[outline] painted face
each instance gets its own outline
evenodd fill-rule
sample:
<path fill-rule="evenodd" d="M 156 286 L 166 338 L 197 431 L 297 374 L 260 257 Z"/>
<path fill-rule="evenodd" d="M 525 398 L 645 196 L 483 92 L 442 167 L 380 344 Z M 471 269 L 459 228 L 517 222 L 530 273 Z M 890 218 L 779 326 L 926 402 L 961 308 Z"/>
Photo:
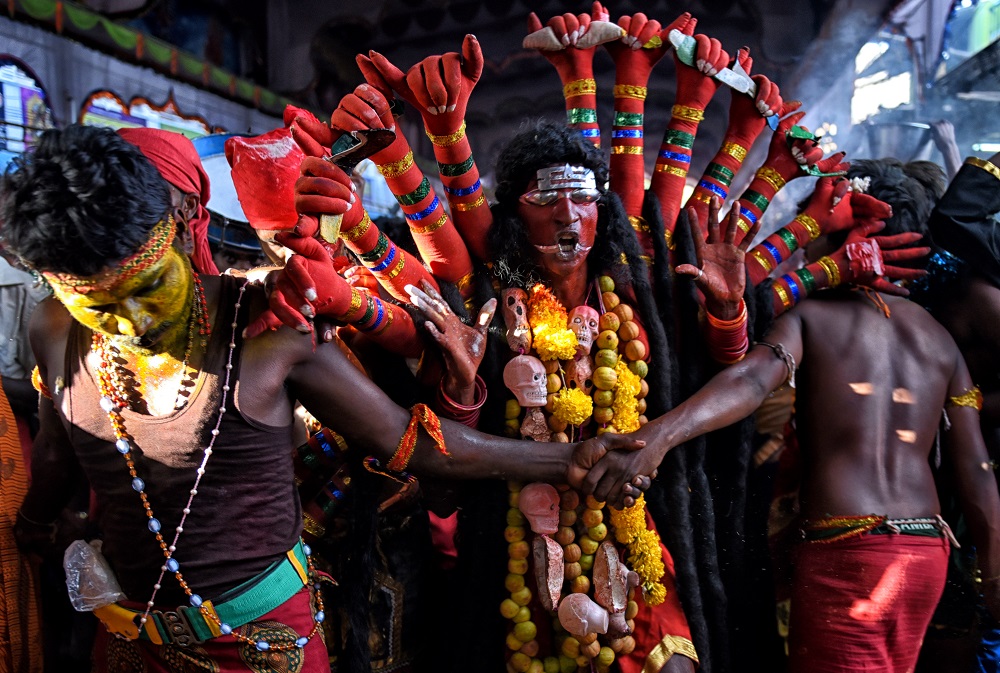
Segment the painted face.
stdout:
<path fill-rule="evenodd" d="M 184 349 L 187 330 L 187 322 L 193 302 L 193 278 L 190 262 L 172 245 L 159 261 L 118 285 L 106 290 L 80 294 L 53 286 L 54 293 L 76 320 L 86 327 L 112 337 L 120 347 L 135 352 L 148 354 L 173 350 L 178 344 Z"/>
<path fill-rule="evenodd" d="M 535 248 L 535 262 L 552 278 L 569 276 L 585 267 L 586 258 L 594 243 L 598 218 L 598 201 L 600 194 L 595 187 L 593 174 L 579 167 L 552 166 L 538 170 L 539 175 L 528 184 L 526 192 L 519 198 L 518 213 L 526 229 L 528 239 Z M 572 179 L 558 179 L 557 171 L 574 172 Z"/>

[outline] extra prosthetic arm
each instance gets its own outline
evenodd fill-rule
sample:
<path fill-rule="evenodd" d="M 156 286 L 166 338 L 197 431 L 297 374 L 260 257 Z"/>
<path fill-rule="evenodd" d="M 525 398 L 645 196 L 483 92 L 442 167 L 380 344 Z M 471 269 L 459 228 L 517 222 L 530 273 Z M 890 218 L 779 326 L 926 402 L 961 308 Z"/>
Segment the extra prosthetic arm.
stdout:
<path fill-rule="evenodd" d="M 468 100 L 482 72 L 483 58 L 479 43 L 473 35 L 465 35 L 461 54 L 451 52 L 426 58 L 404 73 L 380 54 L 372 51 L 369 58 L 358 56 L 358 63 L 368 81 L 387 96 L 390 88 L 420 111 L 426 132 L 432 143 L 451 213 L 449 218 L 442 208 L 430 208 L 439 202 L 426 181 L 407 175 L 411 170 L 419 172 L 417 168 L 407 168 L 405 158 L 413 156 L 399 150 L 391 157 L 383 174 L 400 200 L 422 254 L 438 277 L 457 284 L 466 296 L 471 289 L 471 261 L 469 251 L 482 261 L 486 259 L 486 234 L 492 222 L 466 131 L 465 114 Z M 397 185 L 410 191 L 396 192 Z"/>
<path fill-rule="evenodd" d="M 684 187 L 690 166 L 692 150 L 698 127 L 704 116 L 704 110 L 721 84 L 712 76 L 728 64 L 730 59 L 718 40 L 700 34 L 695 36 L 695 66 L 684 65 L 675 55 L 677 84 L 676 99 L 655 165 L 654 173 L 651 179 L 650 189 L 659 199 L 668 241 L 668 246 L 672 247 L 672 236 L 680 210 Z M 684 27 L 685 31 L 693 32 L 697 20 L 691 19 Z"/>

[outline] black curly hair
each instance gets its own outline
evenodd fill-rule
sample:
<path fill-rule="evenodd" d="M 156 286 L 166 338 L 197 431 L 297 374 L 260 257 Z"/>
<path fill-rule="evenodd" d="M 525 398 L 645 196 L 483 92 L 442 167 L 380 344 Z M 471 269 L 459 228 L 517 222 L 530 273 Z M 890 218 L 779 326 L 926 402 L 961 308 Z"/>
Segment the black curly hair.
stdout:
<path fill-rule="evenodd" d="M 33 151 L 15 159 L 14 170 L 7 172 L 0 182 L 0 231 L 4 247 L 36 270 L 87 276 L 93 275 L 133 254 L 145 243 L 152 228 L 171 211 L 171 200 L 167 184 L 157 170 L 138 149 L 109 129 L 73 124 L 61 130 L 55 129 L 43 133 Z"/>

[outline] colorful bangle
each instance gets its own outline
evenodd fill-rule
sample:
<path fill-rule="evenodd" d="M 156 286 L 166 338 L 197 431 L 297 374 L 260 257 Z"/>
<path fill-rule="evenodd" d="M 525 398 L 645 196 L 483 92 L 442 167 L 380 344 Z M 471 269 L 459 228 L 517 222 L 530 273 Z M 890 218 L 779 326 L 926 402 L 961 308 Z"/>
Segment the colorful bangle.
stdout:
<path fill-rule="evenodd" d="M 825 256 L 820 259 L 817 262 L 824 271 L 828 279 L 828 287 L 835 287 L 840 285 L 841 281 L 840 271 L 836 263 L 829 256 Z"/>
<path fill-rule="evenodd" d="M 471 195 L 481 188 L 481 182 L 478 178 L 471 186 L 463 188 L 453 188 L 446 185 L 444 186 L 444 190 L 448 195 L 456 197 L 463 197 Z"/>
<path fill-rule="evenodd" d="M 431 203 L 425 208 L 415 213 L 404 213 L 404 217 L 408 220 L 413 221 L 417 221 L 425 218 L 432 214 L 437 209 L 440 204 L 440 202 L 437 196 L 435 196 Z"/>
<path fill-rule="evenodd" d="M 615 111 L 613 121 L 613 126 L 617 127 L 630 126 L 643 126 L 644 120 L 644 115 L 641 113 L 626 112 L 620 111 Z"/>
<path fill-rule="evenodd" d="M 463 120 L 458 130 L 450 134 L 442 135 L 435 135 L 425 130 L 427 136 L 435 147 L 449 147 L 456 144 L 465 137 L 466 131 L 466 122 Z"/>
<path fill-rule="evenodd" d="M 417 404 L 411 410 L 411 418 L 406 430 L 401 438 L 396 450 L 386 467 L 389 471 L 399 472 L 405 469 L 412 457 L 417 442 L 418 429 L 421 425 L 434 441 L 436 449 L 445 456 L 450 456 L 447 450 L 441 427 L 440 421 L 434 412 L 424 404 Z"/>
<path fill-rule="evenodd" d="M 627 84 L 616 84 L 613 89 L 613 98 L 627 98 L 641 100 L 645 100 L 647 96 L 648 91 L 647 87 Z"/>
<path fill-rule="evenodd" d="M 684 178 L 687 176 L 688 172 L 687 168 L 682 168 L 666 164 L 656 163 L 655 168 L 656 172 L 664 172 L 679 177 Z"/>
<path fill-rule="evenodd" d="M 692 195 L 691 198 L 695 199 L 696 201 L 701 202 L 709 206 L 711 202 L 711 196 L 701 191 L 696 190 Z"/>
<path fill-rule="evenodd" d="M 704 118 L 704 111 L 700 109 L 682 105 L 673 105 L 671 112 L 672 117 L 685 121 L 692 122 L 701 122 Z"/>
<path fill-rule="evenodd" d="M 352 317 L 360 308 L 363 302 L 363 297 L 361 292 L 357 288 L 351 287 L 351 299 L 348 309 L 339 319 L 345 322 L 351 322 Z"/>
<path fill-rule="evenodd" d="M 972 388 L 957 396 L 950 396 L 948 399 L 948 406 L 967 407 L 976 409 L 978 411 L 982 411 L 983 401 L 983 397 L 979 386 L 973 386 Z"/>
<path fill-rule="evenodd" d="M 424 199 L 430 193 L 431 187 L 429 180 L 424 176 L 416 189 L 406 194 L 396 196 L 397 201 L 402 205 L 411 206 L 415 205 Z"/>
<path fill-rule="evenodd" d="M 568 98 L 591 94 L 596 94 L 597 89 L 596 80 L 591 78 L 572 81 L 567 83 L 563 87 L 563 92 L 564 98 Z"/>
<path fill-rule="evenodd" d="M 384 233 L 380 231 L 375 245 L 370 251 L 360 254 L 360 257 L 363 262 L 369 263 L 373 263 L 380 259 L 385 254 L 389 247 L 390 242 Z"/>
<path fill-rule="evenodd" d="M 441 176 L 446 177 L 457 177 L 466 173 L 471 170 L 474 164 L 474 159 L 471 154 L 469 158 L 462 162 L 454 164 L 450 164 L 438 162 L 438 169 Z"/>
<path fill-rule="evenodd" d="M 808 268 L 804 267 L 795 272 L 807 294 L 812 293 L 816 288 L 816 283 L 815 278 L 811 271 Z"/>
<path fill-rule="evenodd" d="M 409 225 L 410 231 L 414 234 L 427 234 L 435 232 L 447 223 L 448 219 L 448 214 L 442 214 L 436 221 L 425 226 L 419 226 L 412 224 Z"/>
<path fill-rule="evenodd" d="M 740 198 L 740 201 L 747 202 L 751 204 L 763 213 L 769 207 L 769 199 L 757 191 L 748 189 L 743 194 Z"/>
<path fill-rule="evenodd" d="M 744 147 L 736 143 L 727 141 L 722 145 L 721 150 L 724 153 L 728 154 L 738 161 L 741 162 L 745 160 L 748 150 Z"/>
<path fill-rule="evenodd" d="M 53 397 L 50 390 L 42 379 L 37 365 L 32 369 L 31 376 L 31 382 L 35 390 L 48 399 L 53 399 Z"/>
<path fill-rule="evenodd" d="M 366 303 L 365 313 L 362 316 L 355 324 L 359 325 L 363 325 L 369 321 L 374 315 L 376 310 L 375 299 L 372 295 L 366 293 L 365 297 Z"/>
<path fill-rule="evenodd" d="M 612 132 L 612 138 L 643 138 L 643 129 L 625 129 L 615 128 Z"/>
<path fill-rule="evenodd" d="M 398 178 L 411 168 L 414 162 L 414 156 L 412 151 L 409 151 L 404 157 L 396 161 L 376 166 L 383 176 L 388 179 Z"/>
<path fill-rule="evenodd" d="M 350 242 L 356 241 L 363 237 L 367 232 L 372 223 L 367 211 L 365 211 L 359 223 L 350 229 L 341 232 L 341 237 Z"/>
<path fill-rule="evenodd" d="M 786 283 L 793 299 L 796 304 L 802 299 L 801 292 L 795 277 L 790 274 L 785 274 L 782 278 Z"/>
<path fill-rule="evenodd" d="M 699 181 L 698 188 L 708 191 L 717 196 L 724 202 L 728 195 L 727 190 L 724 189 L 715 184 L 703 179 L 704 180 Z"/>
<path fill-rule="evenodd" d="M 387 274 L 378 274 L 383 276 L 387 280 L 392 280 L 401 273 L 404 267 L 405 261 L 405 254 L 400 254 L 398 264 Z"/>
<path fill-rule="evenodd" d="M 713 178 L 727 187 L 729 187 L 735 175 L 733 171 L 722 165 L 711 161 L 706 169 L 706 176 Z"/>
<path fill-rule="evenodd" d="M 779 298 L 785 308 L 789 308 L 791 305 L 788 294 L 787 290 L 783 287 L 780 279 L 773 284 L 773 287 Z"/>
<path fill-rule="evenodd" d="M 667 129 L 664 138 L 664 143 L 687 149 L 692 149 L 695 138 L 694 134 L 674 129 Z"/>
<path fill-rule="evenodd" d="M 798 240 L 792 232 L 786 227 L 784 227 L 778 231 L 776 235 L 781 239 L 791 255 L 798 247 Z"/>
<path fill-rule="evenodd" d="M 689 154 L 664 150 L 659 151 L 659 158 L 678 162 L 688 164 L 691 162 L 691 156 Z"/>
<path fill-rule="evenodd" d="M 485 195 L 480 194 L 478 198 L 471 202 L 467 203 L 455 203 L 451 205 L 453 209 L 459 212 L 467 212 L 476 209 L 485 204 Z"/>
<path fill-rule="evenodd" d="M 611 154 L 641 155 L 643 152 L 643 146 L 615 145 L 611 147 Z"/>
<path fill-rule="evenodd" d="M 794 218 L 794 221 L 799 223 L 807 229 L 811 241 L 816 240 L 822 233 L 818 223 L 814 218 L 804 213 L 802 213 Z"/>
<path fill-rule="evenodd" d="M 394 245 L 389 250 L 388 254 L 382 262 L 368 267 L 372 272 L 377 274 L 382 272 L 391 265 L 392 265 L 395 260 L 398 248 Z"/>
<path fill-rule="evenodd" d="M 780 191 L 786 183 L 784 177 L 776 170 L 768 166 L 764 166 L 757 170 L 755 175 L 770 185 L 775 192 Z"/>
<path fill-rule="evenodd" d="M 772 261 L 768 259 L 759 249 L 755 248 L 751 253 L 751 257 L 755 259 L 768 274 L 774 269 L 774 265 Z"/>
<path fill-rule="evenodd" d="M 600 137 L 600 128 L 581 128 L 577 130 L 582 136 L 589 139 L 598 138 Z M 596 142 L 599 144 L 599 141 Z"/>
<path fill-rule="evenodd" d="M 782 256 L 776 246 L 775 246 L 766 240 L 760 244 L 768 253 L 772 258 L 774 260 L 775 266 L 780 265 L 783 260 Z"/>
<path fill-rule="evenodd" d="M 597 123 L 597 113 L 595 109 L 591 108 L 570 108 L 566 110 L 567 118 L 567 122 L 569 125 L 573 125 L 581 123 Z"/>

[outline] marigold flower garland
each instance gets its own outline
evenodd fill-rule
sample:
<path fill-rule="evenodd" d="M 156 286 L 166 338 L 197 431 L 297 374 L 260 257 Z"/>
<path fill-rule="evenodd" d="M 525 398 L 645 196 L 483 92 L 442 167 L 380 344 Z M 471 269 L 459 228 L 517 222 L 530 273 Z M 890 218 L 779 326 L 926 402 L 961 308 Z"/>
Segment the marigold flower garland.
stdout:
<path fill-rule="evenodd" d="M 632 432 L 645 423 L 648 367 L 645 362 L 646 350 L 633 310 L 614 293 L 614 281 L 606 276 L 598 278 L 601 314 L 592 365 L 593 394 L 567 383 L 564 363 L 579 357 L 577 335 L 569 326 L 569 313 L 550 289 L 538 283 L 529 292 L 527 320 L 532 329 L 534 354 L 546 365 L 548 401 L 544 409 L 553 441 L 569 441 L 583 435 L 583 428 L 593 419 L 597 432 Z M 633 636 L 612 639 L 594 634 L 578 638 L 564 631 L 557 617 L 553 619 L 551 654 L 540 653 L 539 631 L 530 606 L 536 593 L 525 579 L 531 576 L 531 542 L 525 516 L 518 507 L 521 485 L 511 481 L 506 534 L 508 545 L 508 574 L 504 585 L 511 595 L 500 606 L 501 613 L 513 623 L 505 643 L 510 651 L 509 668 L 520 673 L 587 668 L 606 673 L 617 656 L 630 653 L 636 645 Z M 564 596 L 574 593 L 593 594 L 591 575 L 599 543 L 610 536 L 626 549 L 626 564 L 640 576 L 646 605 L 662 604 L 667 592 L 661 581 L 665 571 L 657 532 L 646 529 L 646 509 L 643 497 L 633 507 L 618 511 L 561 485 L 559 530 L 552 538 L 564 548 Z M 509 400 L 504 414 L 508 434 L 517 436 L 523 411 L 516 400 Z M 638 610 L 637 602 L 630 600 L 625 614 L 630 626 Z"/>

